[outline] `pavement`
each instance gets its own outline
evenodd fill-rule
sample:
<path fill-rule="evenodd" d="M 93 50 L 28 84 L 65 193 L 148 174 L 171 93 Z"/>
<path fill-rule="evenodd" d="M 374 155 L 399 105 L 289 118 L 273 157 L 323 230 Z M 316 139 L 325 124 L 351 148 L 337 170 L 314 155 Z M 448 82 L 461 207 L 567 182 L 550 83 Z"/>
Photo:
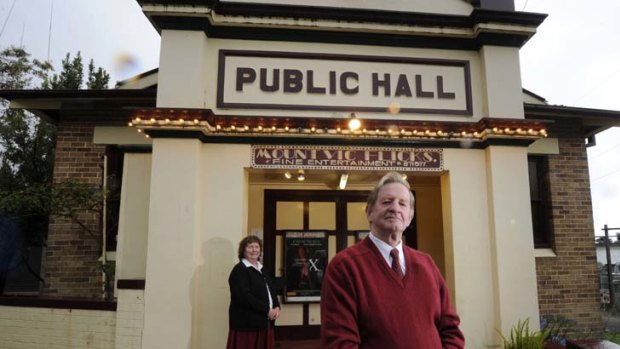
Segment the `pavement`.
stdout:
<path fill-rule="evenodd" d="M 605 328 L 607 331 L 616 333 L 620 333 L 620 314 L 615 315 L 607 313 L 603 313 L 603 317 Z"/>

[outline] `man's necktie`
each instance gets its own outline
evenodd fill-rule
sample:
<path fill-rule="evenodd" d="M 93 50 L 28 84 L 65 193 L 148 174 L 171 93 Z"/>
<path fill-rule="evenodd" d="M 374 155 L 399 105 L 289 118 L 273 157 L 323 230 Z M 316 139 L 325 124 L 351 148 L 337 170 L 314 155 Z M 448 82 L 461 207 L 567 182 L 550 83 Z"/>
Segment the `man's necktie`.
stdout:
<path fill-rule="evenodd" d="M 401 267 L 399 257 L 399 253 L 398 249 L 395 248 L 391 250 L 390 255 L 392 259 L 392 263 L 391 267 L 394 271 L 401 279 L 404 278 L 404 274 Z"/>

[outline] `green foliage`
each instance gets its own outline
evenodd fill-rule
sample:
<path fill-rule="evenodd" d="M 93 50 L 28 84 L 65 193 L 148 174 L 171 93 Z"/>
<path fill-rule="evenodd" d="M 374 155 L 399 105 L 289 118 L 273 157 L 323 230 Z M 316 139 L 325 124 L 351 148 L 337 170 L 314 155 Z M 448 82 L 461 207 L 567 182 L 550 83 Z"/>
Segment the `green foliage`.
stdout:
<path fill-rule="evenodd" d="M 48 62 L 43 62 L 36 59 L 32 60 L 29 54 L 22 48 L 12 46 L 0 51 L 0 89 L 19 89 L 32 88 L 33 84 L 33 80 L 37 81 L 42 80 L 48 75 L 49 71 L 53 70 L 52 65 Z"/>
<path fill-rule="evenodd" d="M 603 339 L 614 343 L 616 344 L 620 344 L 620 333 L 614 332 L 604 332 L 603 335 Z"/>
<path fill-rule="evenodd" d="M 530 331 L 529 326 L 529 318 L 523 321 L 519 320 L 517 324 L 511 329 L 509 337 L 507 339 L 503 334 L 499 333 L 503 340 L 504 349 L 543 349 L 546 341 L 549 335 L 549 330 L 534 331 Z"/>
<path fill-rule="evenodd" d="M 561 344 L 565 344 L 566 340 L 569 336 L 575 340 L 575 334 L 579 332 L 578 327 L 576 322 L 562 315 L 542 315 L 541 318 L 541 328 L 545 330 L 549 333 L 548 337 L 549 341 Z"/>
<path fill-rule="evenodd" d="M 36 185 L 32 185 L 19 190 L 8 190 L 0 191 L 0 211 L 16 213 L 23 212 L 28 212 L 65 217 L 70 217 L 76 215 L 81 211 L 93 211 L 100 212 L 101 204 L 104 194 L 102 190 L 92 185 L 71 181 L 56 183 L 45 183 Z"/>
<path fill-rule="evenodd" d="M 105 295 L 105 300 L 112 300 L 113 296 L 113 290 L 114 286 L 113 285 L 115 277 L 115 268 L 116 264 L 115 261 L 108 261 L 101 264 L 101 267 L 105 277 L 104 289 Z"/>
<path fill-rule="evenodd" d="M 52 216 L 68 218 L 81 227 L 83 231 L 90 235 L 101 248 L 101 243 L 98 232 L 89 227 L 80 220 L 80 214 L 86 212 L 102 213 L 105 192 L 101 189 L 87 184 L 69 181 L 60 183 L 44 183 L 34 184 L 18 190 L 12 189 L 0 191 L 0 212 L 4 212 L 11 219 L 25 218 L 31 216 Z"/>
<path fill-rule="evenodd" d="M 88 75 L 87 88 L 91 90 L 95 90 L 106 89 L 109 83 L 110 75 L 104 70 L 100 67 L 96 69 L 95 68 L 93 60 L 91 59 L 88 67 L 89 71 Z"/>
<path fill-rule="evenodd" d="M 86 211 L 101 213 L 104 192 L 102 189 L 76 183 L 52 184 L 52 177 L 56 131 L 55 126 L 25 110 L 17 109 L 8 109 L 8 101 L 0 100 L 0 218 L 16 222 L 21 228 L 23 245 L 21 254 L 25 255 L 31 246 L 45 245 L 48 216 L 67 217 L 77 224 L 101 246 L 101 234 L 83 223 L 80 214 Z M 62 63 L 62 69 L 58 74 L 50 75 L 53 70 L 52 64 L 34 59 L 22 48 L 10 47 L 0 51 L 0 89 L 33 89 L 38 87 L 44 89 L 81 89 L 84 79 L 84 69 L 80 52 L 72 59 L 68 52 Z M 106 89 L 111 76 L 101 68 L 96 68 L 91 59 L 86 84 L 90 89 Z M 0 270 L 0 294 L 3 288 L 3 275 L 6 271 Z M 33 275 L 39 279 L 40 275 Z"/>
<path fill-rule="evenodd" d="M 7 101 L 0 101 L 0 154 L 0 190 L 6 190 L 12 188 L 20 189 L 35 183 L 46 183 L 51 181 L 55 140 L 55 127 L 50 124 L 23 110 L 9 109 Z M 32 88 L 34 83 L 45 79 L 52 67 L 48 62 L 43 63 L 35 59 L 31 59 L 29 54 L 22 48 L 10 47 L 0 52 L 0 89 L 19 89 Z"/>
<path fill-rule="evenodd" d="M 22 188 L 35 183 L 45 183 L 50 182 L 52 177 L 53 157 L 55 146 L 55 126 L 39 119 L 33 115 L 22 110 L 11 110 L 4 110 L 0 117 L 0 190 L 11 188 Z"/>
<path fill-rule="evenodd" d="M 84 74 L 81 54 L 78 50 L 76 57 L 72 60 L 69 52 L 67 53 L 65 59 L 62 60 L 62 71 L 58 74 L 54 74 L 50 79 L 45 82 L 44 87 L 47 88 L 57 90 L 76 90 L 81 88 Z"/>
<path fill-rule="evenodd" d="M 67 53 L 65 57 L 62 61 L 62 69 L 59 74 L 55 74 L 48 78 L 44 79 L 42 88 L 46 89 L 63 90 L 77 90 L 82 88 L 84 80 L 84 68 L 80 50 L 72 60 L 70 53 Z M 107 89 L 110 78 L 109 74 L 101 67 L 95 68 L 94 61 L 91 59 L 89 63 L 86 84 L 87 89 Z"/>

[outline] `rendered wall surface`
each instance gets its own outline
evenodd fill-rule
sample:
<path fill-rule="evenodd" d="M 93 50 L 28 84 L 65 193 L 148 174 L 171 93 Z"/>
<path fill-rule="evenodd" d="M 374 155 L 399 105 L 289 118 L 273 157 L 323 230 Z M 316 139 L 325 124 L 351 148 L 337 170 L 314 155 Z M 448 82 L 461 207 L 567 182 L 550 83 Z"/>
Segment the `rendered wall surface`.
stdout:
<path fill-rule="evenodd" d="M 144 326 L 144 290 L 118 290 L 118 296 L 117 300 L 118 304 L 116 314 L 116 326 L 115 349 L 140 349 L 142 341 L 142 333 Z"/>
<path fill-rule="evenodd" d="M 78 310 L 0 306 L 0 349 L 115 349 L 116 312 L 110 311 Z"/>

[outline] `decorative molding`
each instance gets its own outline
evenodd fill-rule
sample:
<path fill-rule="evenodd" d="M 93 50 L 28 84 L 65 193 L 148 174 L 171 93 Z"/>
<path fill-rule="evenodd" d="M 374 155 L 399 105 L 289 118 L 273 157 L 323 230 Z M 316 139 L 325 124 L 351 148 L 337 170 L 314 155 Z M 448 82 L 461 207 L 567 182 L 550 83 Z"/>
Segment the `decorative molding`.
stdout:
<path fill-rule="evenodd" d="M 542 120 L 514 119 L 484 118 L 476 122 L 453 122 L 406 120 L 360 119 L 361 127 L 355 131 L 348 128 L 349 118 L 268 117 L 264 116 L 217 115 L 206 109 L 170 109 L 156 108 L 136 110 L 128 124 L 147 137 L 197 138 L 206 143 L 301 144 L 363 145 L 370 146 L 433 147 L 483 148 L 491 145 L 506 145 L 527 146 L 538 139 L 547 137 L 547 122 Z"/>
<path fill-rule="evenodd" d="M 462 50 L 477 50 L 484 45 L 496 45 L 512 47 L 522 47 L 547 16 L 543 14 L 476 8 L 468 16 L 382 10 L 272 4 L 255 4 L 228 2 L 197 3 L 193 1 L 140 1 L 143 9 L 157 30 L 189 30 L 204 31 L 208 37 L 228 39 L 337 43 L 348 44 L 435 48 Z"/>

